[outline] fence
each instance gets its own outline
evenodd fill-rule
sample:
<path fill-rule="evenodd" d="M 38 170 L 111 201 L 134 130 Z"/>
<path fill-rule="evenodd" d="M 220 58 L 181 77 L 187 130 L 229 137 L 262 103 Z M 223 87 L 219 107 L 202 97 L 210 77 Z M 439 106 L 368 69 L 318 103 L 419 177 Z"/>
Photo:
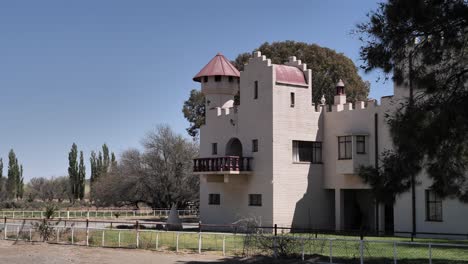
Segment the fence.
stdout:
<path fill-rule="evenodd" d="M 245 234 L 202 232 L 200 228 L 196 232 L 178 231 L 146 230 L 141 228 L 137 221 L 135 229 L 117 229 L 109 223 L 102 221 L 100 225 L 90 226 L 88 221 L 77 222 L 53 221 L 48 243 L 53 243 L 100 247 L 138 248 L 156 250 L 167 250 L 179 252 L 216 252 L 227 256 L 238 255 L 266 255 L 280 258 L 284 257 L 328 263 L 395 263 L 464 264 L 468 263 L 468 244 L 458 243 L 447 240 L 440 240 L 436 242 L 416 242 L 397 240 L 388 240 L 387 238 L 359 239 L 336 236 L 332 237 L 319 236 L 312 234 L 293 234 L 287 233 L 275 235 L 271 233 L 263 234 Z M 1 239 L 31 241 L 41 241 L 40 234 L 37 229 L 37 224 L 44 220 L 23 220 L 22 222 L 0 223 Z M 143 224 L 156 226 L 161 223 L 152 222 Z M 132 222 L 120 222 L 130 224 Z"/>
<path fill-rule="evenodd" d="M 154 210 L 80 210 L 58 211 L 54 213 L 53 217 L 58 218 L 65 218 L 69 219 L 74 218 L 102 218 L 109 219 L 118 218 L 141 217 L 168 217 L 171 209 L 156 209 Z M 19 219 L 28 218 L 43 218 L 45 214 L 45 211 L 0 211 L 0 216 L 3 218 L 21 218 Z M 198 217 L 198 210 L 177 210 L 180 217 Z"/>

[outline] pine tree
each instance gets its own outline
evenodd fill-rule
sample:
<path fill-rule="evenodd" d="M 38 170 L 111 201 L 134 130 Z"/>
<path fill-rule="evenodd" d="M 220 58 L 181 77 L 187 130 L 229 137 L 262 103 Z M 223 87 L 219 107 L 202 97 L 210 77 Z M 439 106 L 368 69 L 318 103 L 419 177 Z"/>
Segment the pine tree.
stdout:
<path fill-rule="evenodd" d="M 81 200 L 83 200 L 85 191 L 85 183 L 86 169 L 84 163 L 83 151 L 80 151 L 80 159 L 78 171 L 78 175 L 79 193 L 78 198 Z"/>
<path fill-rule="evenodd" d="M 78 166 L 77 158 L 78 154 L 77 146 L 74 142 L 69 153 L 69 166 L 68 170 L 69 178 L 70 189 L 73 202 L 77 199 L 79 198 L 79 191 L 80 187 L 79 183 Z"/>
<path fill-rule="evenodd" d="M 1 157 L 0 159 L 0 193 L 3 193 L 4 191 L 4 190 L 3 187 L 4 189 L 3 183 L 4 185 L 3 178 L 3 161 Z M 0 198 L 1 200 L 1 196 Z"/>

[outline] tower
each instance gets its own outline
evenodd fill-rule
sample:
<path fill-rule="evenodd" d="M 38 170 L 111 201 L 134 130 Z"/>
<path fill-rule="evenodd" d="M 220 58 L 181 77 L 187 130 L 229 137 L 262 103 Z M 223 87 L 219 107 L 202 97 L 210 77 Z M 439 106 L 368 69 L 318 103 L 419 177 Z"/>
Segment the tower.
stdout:
<path fill-rule="evenodd" d="M 212 109 L 217 107 L 226 108 L 232 107 L 234 102 L 234 97 L 239 91 L 240 72 L 219 52 L 193 79 L 195 81 L 201 83 L 201 90 L 206 99 L 206 106 L 207 110 Z"/>
<path fill-rule="evenodd" d="M 338 83 L 336 85 L 336 93 L 334 99 L 334 104 L 337 105 L 342 105 L 346 103 L 345 85 L 344 84 L 342 80 L 340 79 Z"/>

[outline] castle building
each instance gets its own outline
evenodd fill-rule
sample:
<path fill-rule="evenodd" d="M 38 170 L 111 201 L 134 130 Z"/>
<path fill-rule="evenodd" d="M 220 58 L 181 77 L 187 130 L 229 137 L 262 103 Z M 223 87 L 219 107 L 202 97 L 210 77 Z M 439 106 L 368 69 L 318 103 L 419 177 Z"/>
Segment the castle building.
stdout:
<path fill-rule="evenodd" d="M 206 99 L 206 123 L 200 128 L 200 157 L 194 160 L 194 174 L 200 177 L 200 216 L 203 224 L 231 224 L 243 219 L 254 218 L 264 226 L 275 225 L 302 228 L 346 230 L 412 231 L 412 210 L 410 193 L 400 194 L 395 204 L 377 204 L 371 194 L 370 188 L 356 173 L 360 165 L 376 166 L 383 151 L 393 148 L 385 117 L 406 95 L 405 89 L 395 86 L 395 96 L 382 97 L 380 106 L 375 100 L 362 101 L 352 104 L 347 102 L 345 80 L 337 82 L 334 103 L 329 107 L 323 97 L 320 105 L 312 104 L 312 82 L 313 74 L 306 64 L 292 57 L 283 65 L 273 63 L 257 51 L 245 66 L 244 71 L 240 72 L 221 54 L 217 54 L 192 80 L 201 83 L 201 89 Z M 430 180 L 422 174 L 422 183 L 416 187 L 416 232 L 468 233 L 468 206 L 460 203 L 456 200 L 442 200 L 429 190 Z"/>

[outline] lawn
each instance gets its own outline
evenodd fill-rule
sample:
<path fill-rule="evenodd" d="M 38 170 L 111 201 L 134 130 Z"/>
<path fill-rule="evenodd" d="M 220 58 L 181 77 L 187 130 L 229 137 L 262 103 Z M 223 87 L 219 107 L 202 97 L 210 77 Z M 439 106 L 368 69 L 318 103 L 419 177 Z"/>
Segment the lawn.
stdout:
<path fill-rule="evenodd" d="M 409 238 L 382 237 L 366 237 L 363 244 L 363 251 L 365 263 L 393 263 L 394 254 L 396 255 L 399 263 L 428 263 L 430 253 L 434 263 L 468 263 L 468 247 L 455 247 L 451 244 L 461 244 L 468 245 L 467 241 L 458 241 L 438 239 L 415 239 L 415 243 L 411 244 Z M 315 258 L 328 263 L 331 249 L 333 261 L 341 263 L 359 263 L 360 255 L 360 244 L 356 237 L 351 237 L 324 235 L 318 235 L 318 239 L 314 239 L 316 235 L 302 234 L 280 234 L 278 239 L 295 237 L 300 239 L 288 240 L 289 251 L 293 253 L 300 259 L 303 247 L 305 258 Z M 139 234 L 139 248 L 154 250 L 163 250 L 187 252 L 198 252 L 199 234 L 186 232 L 171 232 L 142 230 Z M 224 244 L 226 255 L 239 255 L 243 253 L 245 239 L 245 235 L 202 233 L 201 251 L 217 254 L 222 254 Z M 90 246 L 120 247 L 137 248 L 136 238 L 137 234 L 135 230 L 90 230 Z M 248 248 L 248 254 L 259 254 L 267 252 L 260 244 L 268 245 L 273 243 L 273 235 L 263 236 L 262 240 L 254 239 Z M 74 243 L 85 244 L 85 231 L 74 231 Z M 61 242 L 70 243 L 72 234 L 68 231 L 62 234 Z M 429 253 L 429 245 L 420 243 L 432 243 Z"/>

